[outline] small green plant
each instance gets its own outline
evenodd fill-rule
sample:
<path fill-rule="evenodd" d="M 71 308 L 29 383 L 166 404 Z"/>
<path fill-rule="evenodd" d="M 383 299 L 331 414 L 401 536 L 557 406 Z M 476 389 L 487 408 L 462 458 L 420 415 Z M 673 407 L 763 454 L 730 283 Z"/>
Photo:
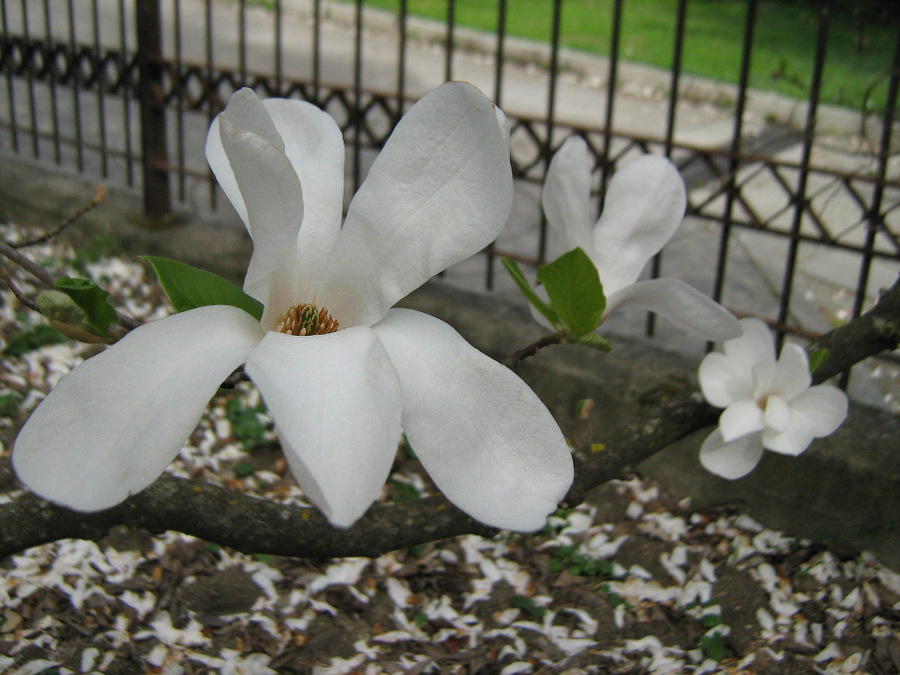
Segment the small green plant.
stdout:
<path fill-rule="evenodd" d="M 394 503 L 401 504 L 406 502 L 418 500 L 421 496 L 418 490 L 414 485 L 391 478 L 389 482 L 391 486 L 391 498 Z"/>
<path fill-rule="evenodd" d="M 565 570 L 576 576 L 592 577 L 615 578 L 614 565 L 611 561 L 603 559 L 597 560 L 585 555 L 577 553 L 578 547 L 574 545 L 558 547 L 554 552 L 549 568 L 551 572 L 558 574 Z"/>
<path fill-rule="evenodd" d="M 11 393 L 0 394 L 0 417 L 13 417 L 17 414 L 22 401 L 21 397 L 17 394 L 10 392 Z"/>
<path fill-rule="evenodd" d="M 27 353 L 44 346 L 61 343 L 67 340 L 63 335 L 47 324 L 40 324 L 30 329 L 17 334 L 11 338 L 2 352 L 2 355 L 8 357 L 20 357 Z"/>
<path fill-rule="evenodd" d="M 246 477 L 254 474 L 256 470 L 256 466 L 251 462 L 244 461 L 237 464 L 234 468 L 234 473 L 239 477 Z"/>
<path fill-rule="evenodd" d="M 267 411 L 265 405 L 262 401 L 254 407 L 246 407 L 240 397 L 234 396 L 228 400 L 225 411 L 227 419 L 232 423 L 232 433 L 236 440 L 240 441 L 246 451 L 250 453 L 266 443 L 267 424 L 259 417 Z"/>
<path fill-rule="evenodd" d="M 701 637 L 701 647 L 706 658 L 716 661 L 721 661 L 726 655 L 726 648 L 723 641 L 721 632 L 716 631 L 711 631 Z"/>
<path fill-rule="evenodd" d="M 517 595 L 512 597 L 510 601 L 513 606 L 523 610 L 538 620 L 542 620 L 546 614 L 547 608 L 537 605 L 533 599 L 525 596 L 521 596 Z"/>

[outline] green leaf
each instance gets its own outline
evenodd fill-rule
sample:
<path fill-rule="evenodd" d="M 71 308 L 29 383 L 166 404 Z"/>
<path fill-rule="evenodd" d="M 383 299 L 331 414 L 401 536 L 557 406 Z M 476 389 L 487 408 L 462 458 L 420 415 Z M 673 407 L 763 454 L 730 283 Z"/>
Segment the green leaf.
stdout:
<path fill-rule="evenodd" d="M 234 471 L 237 476 L 242 477 L 246 477 L 251 475 L 256 472 L 256 466 L 251 462 L 244 461 L 239 463 L 234 467 Z"/>
<path fill-rule="evenodd" d="M 18 412 L 23 399 L 20 396 L 14 393 L 6 393 L 4 394 L 0 394 L 0 417 L 4 417 L 13 418 Z"/>
<path fill-rule="evenodd" d="M 100 288 L 93 281 L 86 279 L 64 277 L 58 278 L 55 282 L 55 288 L 69 297 L 85 315 L 82 324 L 71 324 L 102 337 L 108 336 L 110 326 L 118 322 L 117 312 L 109 301 L 109 292 Z M 63 323 L 69 322 L 59 320 Z"/>
<path fill-rule="evenodd" d="M 41 324 L 29 330 L 17 334 L 9 340 L 6 346 L 2 351 L 2 355 L 8 357 L 18 357 L 46 345 L 53 344 L 57 344 L 65 341 L 65 337 L 52 327 L 46 324 Z"/>
<path fill-rule="evenodd" d="M 544 265 L 538 270 L 537 277 L 545 286 L 553 308 L 561 319 L 572 331 L 573 337 L 578 338 L 594 331 L 600 323 L 607 303 L 596 267 L 586 253 L 579 247 L 559 257 L 555 262 Z"/>
<path fill-rule="evenodd" d="M 267 426 L 259 415 L 265 412 L 265 405 L 261 402 L 258 406 L 248 409 L 238 397 L 227 400 L 225 413 L 232 426 L 232 435 L 241 442 L 246 451 L 251 452 L 264 444 Z"/>
<path fill-rule="evenodd" d="M 708 628 L 712 628 L 722 624 L 722 619 L 720 614 L 714 613 L 702 615 L 700 621 L 701 625 Z"/>
<path fill-rule="evenodd" d="M 612 345 L 604 338 L 598 334 L 592 332 L 581 336 L 574 341 L 576 342 L 590 346 L 605 352 L 612 352 Z"/>
<path fill-rule="evenodd" d="M 180 312 L 207 305 L 230 305 L 245 311 L 258 320 L 262 318 L 263 306 L 259 302 L 225 279 L 213 273 L 173 260 L 155 256 L 142 256 L 153 268 L 163 288 L 176 311 Z"/>
<path fill-rule="evenodd" d="M 726 655 L 726 649 L 720 632 L 714 632 L 701 637 L 701 646 L 706 657 L 713 660 L 718 661 L 722 660 Z"/>
<path fill-rule="evenodd" d="M 47 290 L 41 292 L 36 299 L 36 303 L 41 313 L 46 317 L 69 325 L 79 326 L 87 322 L 87 315 L 68 294 L 58 290 Z"/>
<path fill-rule="evenodd" d="M 510 601 L 512 605 L 524 610 L 529 614 L 537 619 L 542 620 L 547 611 L 547 609 L 536 604 L 533 599 L 525 596 L 517 596 L 512 597 Z"/>
<path fill-rule="evenodd" d="M 401 504 L 419 499 L 421 496 L 416 487 L 410 484 L 401 482 L 394 479 L 390 479 L 390 483 L 392 487 L 392 499 L 394 503 Z"/>
<path fill-rule="evenodd" d="M 538 296 L 525 277 L 515 260 L 509 257 L 502 257 L 502 263 L 520 290 L 534 307 L 555 327 L 559 327 L 560 324 L 558 314 Z"/>
<path fill-rule="evenodd" d="M 809 368 L 810 374 L 813 374 L 819 366 L 823 364 L 831 355 L 830 349 L 822 347 L 809 354 Z"/>

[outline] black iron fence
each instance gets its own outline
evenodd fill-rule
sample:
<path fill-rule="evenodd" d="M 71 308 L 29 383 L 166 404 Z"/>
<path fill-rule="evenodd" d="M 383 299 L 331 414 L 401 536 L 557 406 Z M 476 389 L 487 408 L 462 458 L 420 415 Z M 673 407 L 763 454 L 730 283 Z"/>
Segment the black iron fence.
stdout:
<path fill-rule="evenodd" d="M 410 15 L 407 0 L 398 0 L 395 13 L 385 14 L 364 9 L 362 0 L 344 4 L 310 0 L 1 0 L 0 69 L 5 79 L 0 106 L 0 149 L 141 189 L 147 214 L 156 217 L 173 209 L 217 207 L 217 191 L 202 156 L 206 126 L 237 88 L 250 85 L 263 96 L 297 97 L 312 101 L 336 117 L 350 143 L 352 179 L 358 184 L 365 169 L 367 151 L 382 146 L 402 112 L 430 85 L 452 78 L 468 79 L 473 67 L 462 55 L 481 60 L 479 85 L 510 114 L 514 173 L 521 181 L 539 183 L 555 148 L 572 132 L 585 136 L 594 156 L 598 196 L 617 165 L 643 152 L 667 154 L 678 164 L 690 188 L 689 214 L 711 222 L 717 243 L 712 295 L 724 299 L 734 231 L 757 233 L 783 243 L 777 314 L 764 317 L 777 326 L 797 330 L 790 320 L 798 261 L 810 247 L 839 252 L 855 274 L 850 315 L 859 314 L 872 296 L 873 266 L 896 276 L 900 254 L 900 181 L 893 153 L 898 144 L 895 116 L 900 75 L 900 31 L 879 75 L 885 94 L 877 112 L 827 111 L 860 127 L 852 148 L 827 143 L 829 130 L 822 131 L 821 87 L 833 18 L 827 2 L 815 9 L 816 52 L 805 101 L 788 102 L 792 115 L 760 111 L 749 86 L 760 0 L 743 1 L 743 37 L 737 86 L 714 85 L 716 93 L 697 103 L 698 83 L 683 72 L 687 16 L 699 0 L 676 0 L 672 16 L 672 55 L 669 69 L 649 74 L 657 120 L 635 126 L 635 113 L 627 109 L 631 66 L 622 60 L 622 17 L 629 0 L 606 0 L 598 11 L 608 12 L 609 58 L 592 60 L 561 49 L 563 0 L 546 0 L 547 43 L 524 46 L 506 33 L 515 2 L 493 0 L 496 22 L 492 33 L 474 35 L 458 26 L 456 2 L 448 0 L 442 22 L 423 25 Z M 686 105 L 714 107 L 722 133 L 714 143 L 681 132 L 680 121 Z M 485 284 L 493 284 L 493 258 L 511 252 L 525 262 L 540 263 L 547 253 L 547 235 L 541 222 L 531 250 L 508 251 L 500 243 L 489 250 Z M 586 58 L 590 62 L 581 84 L 592 76 L 590 114 L 560 93 L 566 79 L 575 77 Z M 537 95 L 524 103 L 516 97 L 526 76 Z M 429 54 L 434 61 L 424 77 L 419 62 Z M 664 264 L 662 255 L 653 264 L 656 275 Z"/>

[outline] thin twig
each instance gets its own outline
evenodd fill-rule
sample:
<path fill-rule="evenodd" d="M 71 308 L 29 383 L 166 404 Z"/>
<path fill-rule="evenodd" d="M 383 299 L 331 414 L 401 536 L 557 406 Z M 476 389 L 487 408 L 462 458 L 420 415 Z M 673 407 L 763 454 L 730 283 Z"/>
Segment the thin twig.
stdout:
<path fill-rule="evenodd" d="M 48 242 L 74 223 L 80 218 L 101 204 L 104 203 L 107 197 L 107 192 L 104 186 L 99 184 L 95 186 L 95 196 L 93 200 L 87 204 L 81 207 L 73 214 L 53 228 L 34 238 L 14 243 L 8 243 L 12 248 L 17 249 L 33 246 Z"/>
<path fill-rule="evenodd" d="M 525 359 L 535 355 L 543 348 L 555 344 L 563 343 L 564 339 L 563 333 L 557 332 L 544 336 L 532 344 L 517 351 L 509 358 L 504 360 L 502 364 L 509 368 L 514 369 Z"/>
<path fill-rule="evenodd" d="M 15 263 L 38 279 L 43 285 L 49 288 L 55 288 L 56 277 L 48 270 L 26 256 L 16 250 L 4 241 L 0 240 L 0 255 L 4 256 Z M 127 315 L 117 312 L 118 323 L 124 327 L 130 330 L 142 325 L 142 322 Z M 30 303 L 28 307 L 33 307 Z"/>
<path fill-rule="evenodd" d="M 12 279 L 4 266 L 0 265 L 0 277 L 16 298 L 25 306 L 32 310 L 40 313 L 40 310 L 34 301 L 27 297 L 18 287 Z"/>
<path fill-rule="evenodd" d="M 0 240 L 0 254 L 12 261 L 41 281 L 46 286 L 50 288 L 54 287 L 56 277 L 48 270 L 26 256 L 20 253 L 4 241 Z"/>

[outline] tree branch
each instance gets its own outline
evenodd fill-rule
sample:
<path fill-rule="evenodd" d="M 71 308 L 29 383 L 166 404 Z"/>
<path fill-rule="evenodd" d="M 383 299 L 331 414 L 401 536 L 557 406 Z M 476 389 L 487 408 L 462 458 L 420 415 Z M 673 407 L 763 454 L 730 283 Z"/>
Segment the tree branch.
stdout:
<path fill-rule="evenodd" d="M 267 501 L 208 484 L 164 475 L 152 486 L 113 509 L 93 514 L 81 514 L 51 504 L 27 493 L 0 507 L 0 557 L 63 538 L 101 539 L 114 524 L 145 529 L 153 533 L 174 530 L 243 551 L 311 558 L 354 556 L 372 557 L 389 551 L 469 533 L 490 537 L 497 531 L 466 516 L 441 495 L 395 505 L 375 505 L 349 530 L 334 529 L 318 511 Z M 627 475 L 639 463 L 691 433 L 715 423 L 720 412 L 706 404 L 695 389 L 687 389 L 658 407 L 640 412 L 615 447 L 597 452 L 586 450 L 576 452 L 576 479 L 564 503 L 570 507 L 581 501 L 586 491 L 611 479 Z M 900 279 L 870 312 L 819 339 L 811 348 L 828 347 L 832 355 L 816 372 L 816 382 L 826 379 L 857 362 L 898 345 L 897 326 L 900 322 Z"/>
<path fill-rule="evenodd" d="M 824 348 L 830 350 L 830 356 L 816 370 L 813 376 L 814 383 L 821 383 L 847 370 L 852 366 L 868 357 L 882 352 L 896 350 L 900 345 L 900 277 L 892 287 L 882 294 L 875 306 L 868 312 L 841 327 L 822 336 L 808 347 L 809 352 Z"/>

